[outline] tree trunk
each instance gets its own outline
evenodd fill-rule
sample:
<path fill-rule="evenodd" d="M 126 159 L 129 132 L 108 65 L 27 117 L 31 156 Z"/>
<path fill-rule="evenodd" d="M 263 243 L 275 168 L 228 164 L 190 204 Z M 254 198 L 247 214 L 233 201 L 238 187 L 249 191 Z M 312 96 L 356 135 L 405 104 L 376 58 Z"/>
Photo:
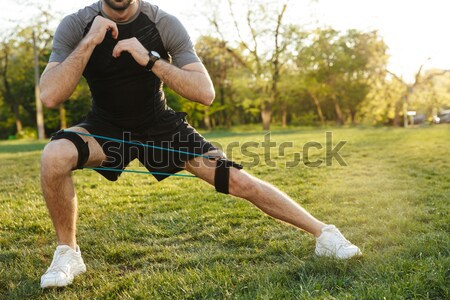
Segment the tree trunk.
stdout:
<path fill-rule="evenodd" d="M 287 108 L 288 107 L 284 106 L 283 105 L 281 114 L 282 122 L 282 128 L 286 128 L 287 126 Z"/>
<path fill-rule="evenodd" d="M 336 121 L 338 125 L 344 125 L 344 122 L 343 115 L 338 102 L 335 102 Z"/>
<path fill-rule="evenodd" d="M 4 80 L 5 92 L 4 94 L 5 102 L 10 103 L 12 112 L 13 112 L 14 117 L 16 125 L 16 133 L 20 133 L 23 129 L 23 125 L 20 118 L 19 109 L 19 105 L 15 100 L 12 94 L 10 86 L 8 81 L 6 77 L 6 75 L 4 75 Z"/>
<path fill-rule="evenodd" d="M 218 94 L 220 103 L 222 106 L 225 105 L 225 88 L 222 82 L 220 82 L 219 85 L 219 92 Z M 222 110 L 224 111 L 219 112 L 219 120 L 218 125 L 221 126 L 221 125 L 226 126 L 227 122 L 227 118 L 228 112 L 227 110 Z"/>
<path fill-rule="evenodd" d="M 211 130 L 211 118 L 209 112 L 209 108 L 206 108 L 204 114 L 204 123 L 207 130 Z"/>
<path fill-rule="evenodd" d="M 410 103 L 410 91 L 409 88 L 404 98 L 403 99 L 403 109 L 404 123 L 404 127 L 407 128 L 408 126 L 408 117 L 407 113 L 408 109 L 411 109 L 412 111 L 412 103 Z M 413 119 L 411 119 L 411 125 L 413 123 Z M 410 117 L 413 118 L 413 116 Z"/>
<path fill-rule="evenodd" d="M 18 133 L 22 131 L 23 130 L 23 126 L 20 118 L 19 111 L 19 106 L 15 101 L 12 105 L 12 109 L 13 109 L 16 126 L 16 132 Z"/>
<path fill-rule="evenodd" d="M 230 129 L 232 126 L 232 122 L 231 118 L 227 118 L 226 124 L 225 124 L 227 129 Z"/>
<path fill-rule="evenodd" d="M 332 97 L 334 103 L 336 116 L 336 123 L 339 125 L 344 125 L 344 117 L 341 109 L 337 99 L 335 95 L 334 97 Z"/>
<path fill-rule="evenodd" d="M 400 127 L 400 112 L 402 108 L 402 103 L 403 103 L 402 99 L 399 99 L 395 104 L 395 108 L 393 124 L 394 127 Z"/>
<path fill-rule="evenodd" d="M 66 129 L 67 127 L 66 111 L 64 105 L 65 104 L 60 104 L 59 108 L 60 120 L 60 129 Z"/>
<path fill-rule="evenodd" d="M 272 113 L 271 104 L 267 101 L 262 105 L 261 110 L 261 114 L 263 125 L 263 130 L 267 130 L 266 131 L 270 130 L 270 126 Z"/>
<path fill-rule="evenodd" d="M 313 101 L 316 106 L 318 115 L 322 126 L 325 124 L 325 121 L 323 113 L 321 108 L 320 103 L 318 99 L 314 94 L 310 93 L 311 98 L 312 96 Z"/>
<path fill-rule="evenodd" d="M 36 42 L 36 38 L 34 30 L 33 29 L 32 36 L 33 43 L 34 63 L 34 67 L 35 89 L 35 96 L 36 112 L 36 116 L 38 136 L 39 139 L 44 139 L 45 137 L 44 119 L 42 102 L 40 100 L 39 77 L 39 73 L 38 52 Z"/>
<path fill-rule="evenodd" d="M 357 112 L 352 110 L 350 111 L 351 117 L 351 119 L 352 125 L 356 125 L 356 114 Z"/>

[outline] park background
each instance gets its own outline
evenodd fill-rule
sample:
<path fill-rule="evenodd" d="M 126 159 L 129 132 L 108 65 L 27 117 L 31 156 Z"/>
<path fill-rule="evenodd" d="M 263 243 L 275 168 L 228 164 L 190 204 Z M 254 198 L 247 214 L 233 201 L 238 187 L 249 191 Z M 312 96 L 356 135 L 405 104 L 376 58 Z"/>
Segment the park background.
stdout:
<path fill-rule="evenodd" d="M 176 110 L 189 112 L 189 120 L 194 126 L 208 130 L 247 124 L 262 124 L 263 129 L 268 130 L 271 124 L 286 126 L 312 126 L 356 124 L 392 126 L 405 126 L 413 122 L 427 123 L 450 107 L 450 64 L 446 54 L 450 52 L 450 44 L 445 38 L 445 29 L 450 26 L 448 19 L 443 15 L 448 5 L 443 1 L 410 1 L 406 4 L 388 1 L 302 1 L 230 1 L 156 1 L 162 8 L 174 13 L 182 20 L 192 36 L 198 54 L 210 73 L 216 88 L 216 100 L 210 108 L 187 101 L 166 89 L 168 104 Z M 2 28 L 0 50 L 0 138 L 31 137 L 36 136 L 36 83 L 49 58 L 53 33 L 61 17 L 76 10 L 91 1 L 8 1 L 2 13 Z M 56 110 L 42 109 L 46 136 L 60 129 L 79 122 L 90 109 L 90 94 L 86 83 L 83 79 L 70 99 Z M 408 112 L 415 112 L 415 117 L 407 118 Z"/>
<path fill-rule="evenodd" d="M 233 159 L 246 164 L 248 172 L 279 187 L 319 218 L 337 225 L 364 253 L 363 258 L 344 261 L 315 258 L 313 238 L 266 216 L 246 202 L 220 194 L 201 180 L 172 178 L 159 183 L 146 175 L 124 174 L 117 183 L 108 182 L 93 171 L 75 171 L 74 177 L 79 199 L 78 238 L 89 271 L 66 289 L 45 291 L 39 289 L 39 279 L 50 263 L 55 245 L 54 231 L 41 195 L 39 179 L 40 156 L 47 139 L 37 140 L 36 79 L 47 63 L 54 31 L 62 16 L 72 12 L 91 1 L 5 1 L 0 12 L 0 140 L 0 160 L 0 299 L 448 299 L 450 259 L 449 197 L 450 183 L 450 125 L 433 123 L 433 118 L 450 108 L 449 45 L 446 30 L 450 28 L 447 1 L 330 1 L 186 1 L 162 0 L 154 2 L 181 19 L 193 38 L 198 53 L 210 72 L 216 87 L 217 99 L 211 107 L 202 107 L 166 90 L 169 103 L 174 109 L 188 111 L 190 121 L 210 140 L 225 146 L 235 143 L 262 142 L 270 129 L 271 141 L 279 144 L 291 141 L 294 146 L 281 155 L 278 148 L 271 148 L 272 167 L 263 162 L 264 148 L 255 149 L 262 162 L 255 167 L 239 148 L 234 148 Z M 43 109 L 42 123 L 46 138 L 54 131 L 77 122 L 89 111 L 90 97 L 86 83 L 82 80 L 71 98 L 56 110 Z M 311 167 L 305 162 L 294 168 L 285 167 L 308 142 L 326 143 L 326 132 L 332 131 L 334 145 L 341 141 L 347 142 L 340 153 L 347 164 Z M 310 153 L 312 161 L 327 160 L 325 148 Z M 417 113 L 416 118 L 406 116 L 408 111 Z M 140 168 L 135 162 L 130 168 Z"/>

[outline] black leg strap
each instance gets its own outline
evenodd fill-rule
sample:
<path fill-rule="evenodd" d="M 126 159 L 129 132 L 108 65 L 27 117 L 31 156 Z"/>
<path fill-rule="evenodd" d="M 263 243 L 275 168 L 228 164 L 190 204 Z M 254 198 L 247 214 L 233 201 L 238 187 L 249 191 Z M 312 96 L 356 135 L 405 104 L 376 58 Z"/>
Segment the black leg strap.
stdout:
<path fill-rule="evenodd" d="M 75 169 L 82 169 L 89 157 L 90 152 L 89 151 L 88 143 L 83 140 L 78 134 L 71 132 L 65 132 L 64 130 L 60 130 L 52 136 L 51 141 L 62 139 L 66 139 L 70 141 L 74 144 L 77 149 L 78 153 L 78 158 L 77 165 Z"/>
<path fill-rule="evenodd" d="M 229 194 L 229 176 L 230 168 L 233 167 L 237 169 L 243 169 L 243 166 L 234 162 L 230 161 L 225 158 L 219 158 L 218 160 L 217 158 L 217 163 L 215 173 L 215 178 L 214 183 L 216 190 L 217 191 L 221 193 L 228 194 Z"/>

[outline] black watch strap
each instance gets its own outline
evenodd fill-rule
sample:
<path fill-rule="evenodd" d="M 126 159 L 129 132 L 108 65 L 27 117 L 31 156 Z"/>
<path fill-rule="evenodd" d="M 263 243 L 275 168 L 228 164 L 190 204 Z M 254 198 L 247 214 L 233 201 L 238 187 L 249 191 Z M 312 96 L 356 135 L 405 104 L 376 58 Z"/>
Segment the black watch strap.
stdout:
<path fill-rule="evenodd" d="M 150 51 L 149 54 L 149 61 L 145 67 L 146 70 L 151 71 L 154 65 L 160 58 L 160 54 L 154 51 Z"/>

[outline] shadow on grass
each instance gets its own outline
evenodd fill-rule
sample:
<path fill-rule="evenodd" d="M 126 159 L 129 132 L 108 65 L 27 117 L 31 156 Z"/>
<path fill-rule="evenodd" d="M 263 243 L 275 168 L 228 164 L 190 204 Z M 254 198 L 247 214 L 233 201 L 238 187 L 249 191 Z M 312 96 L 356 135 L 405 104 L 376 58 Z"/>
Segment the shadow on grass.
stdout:
<path fill-rule="evenodd" d="M 38 141 L 40 142 L 35 141 L 29 142 L 24 141 L 22 142 L 0 142 L 0 153 L 22 153 L 39 151 L 43 150 L 43 149 L 47 142 L 43 141 Z"/>
<path fill-rule="evenodd" d="M 22 295 L 36 295 L 36 298 L 49 297 L 46 299 L 58 299 L 63 298 L 66 294 L 70 294 L 74 292 L 74 290 L 79 289 L 79 287 L 75 286 L 49 288 L 43 289 L 40 286 L 40 275 L 36 278 L 30 278 L 24 279 L 13 289 L 8 291 L 5 295 L 6 298 L 0 298 L 3 299 L 24 299 Z"/>
<path fill-rule="evenodd" d="M 228 131 L 216 130 L 202 133 L 207 139 L 220 138 L 237 137 L 256 136 L 261 135 L 259 136 L 264 136 L 269 133 L 275 135 L 283 135 L 302 134 L 319 132 L 332 131 L 332 129 L 320 128 L 311 128 L 301 128 L 279 129 L 271 130 L 267 131 L 261 130 L 253 130 L 240 132 L 236 131 Z"/>

